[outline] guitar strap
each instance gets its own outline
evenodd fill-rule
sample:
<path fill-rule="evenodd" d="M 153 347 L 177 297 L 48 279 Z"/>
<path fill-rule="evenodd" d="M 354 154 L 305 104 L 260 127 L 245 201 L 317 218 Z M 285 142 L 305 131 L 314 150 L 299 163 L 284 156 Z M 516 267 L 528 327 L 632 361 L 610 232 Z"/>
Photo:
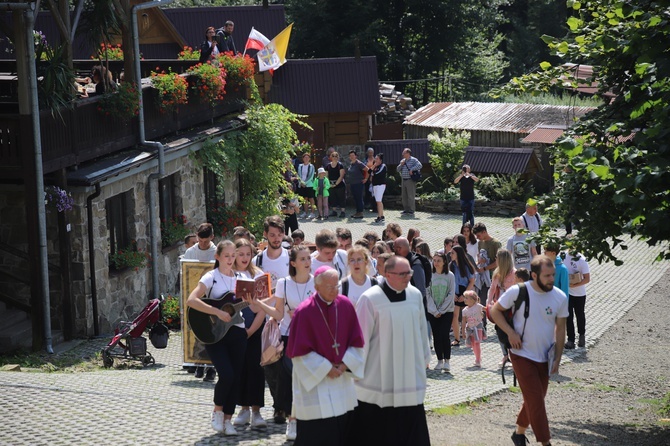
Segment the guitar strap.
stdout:
<path fill-rule="evenodd" d="M 215 278 L 214 273 L 212 273 L 213 282 L 207 294 L 207 298 L 210 299 L 211 299 L 211 294 L 214 287 L 214 286 L 217 282 Z M 237 272 L 234 272 L 234 278 L 236 279 L 241 277 L 241 273 Z M 234 293 L 235 290 L 227 290 Z"/>

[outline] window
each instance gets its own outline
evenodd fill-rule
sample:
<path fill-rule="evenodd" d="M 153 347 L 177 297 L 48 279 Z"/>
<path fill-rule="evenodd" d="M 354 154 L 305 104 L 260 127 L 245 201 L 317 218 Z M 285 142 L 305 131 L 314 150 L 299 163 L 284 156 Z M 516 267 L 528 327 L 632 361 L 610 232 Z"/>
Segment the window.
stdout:
<path fill-rule="evenodd" d="M 219 204 L 225 203 L 225 193 L 222 187 L 219 191 L 219 181 L 217 175 L 209 169 L 205 168 L 204 167 L 203 172 L 205 199 L 206 205 L 208 210 L 212 206 L 216 206 Z"/>
<path fill-rule="evenodd" d="M 159 201 L 160 217 L 161 221 L 167 221 L 175 217 L 180 214 L 178 199 L 178 195 L 176 189 L 178 182 L 175 174 L 173 174 L 158 181 L 159 193 Z"/>
<path fill-rule="evenodd" d="M 106 203 L 107 223 L 109 231 L 110 254 L 114 254 L 118 251 L 127 247 L 131 244 L 131 240 L 129 232 L 129 225 L 130 193 L 126 192 L 107 199 Z"/>

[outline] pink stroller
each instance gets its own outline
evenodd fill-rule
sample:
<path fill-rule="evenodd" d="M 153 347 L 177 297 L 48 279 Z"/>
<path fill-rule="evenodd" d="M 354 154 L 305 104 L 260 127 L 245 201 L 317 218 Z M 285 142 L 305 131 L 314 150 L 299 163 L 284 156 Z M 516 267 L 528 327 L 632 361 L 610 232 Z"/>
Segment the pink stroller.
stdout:
<path fill-rule="evenodd" d="M 155 348 L 166 348 L 169 335 L 169 331 L 165 325 L 160 322 L 160 304 L 164 299 L 162 295 L 161 298 L 151 300 L 138 316 L 131 322 L 122 321 L 115 330 L 115 335 L 109 343 L 101 352 L 104 367 L 113 367 L 114 357 L 129 360 L 139 360 L 144 366 L 155 364 L 155 359 L 147 349 L 147 339 L 142 336 L 147 326 L 151 326 L 149 337 Z"/>

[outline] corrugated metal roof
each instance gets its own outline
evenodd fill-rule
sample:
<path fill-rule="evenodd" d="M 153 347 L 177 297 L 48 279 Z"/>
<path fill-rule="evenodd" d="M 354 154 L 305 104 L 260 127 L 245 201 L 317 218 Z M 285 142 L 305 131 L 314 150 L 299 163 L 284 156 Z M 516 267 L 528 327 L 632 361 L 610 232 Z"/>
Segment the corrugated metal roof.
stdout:
<path fill-rule="evenodd" d="M 480 173 L 517 174 L 522 174 L 529 170 L 533 171 L 542 170 L 541 165 L 535 154 L 533 149 L 517 148 L 475 147 L 467 147 L 465 152 L 464 163 L 470 165 L 472 170 L 475 174 Z"/>
<path fill-rule="evenodd" d="M 269 96 L 269 102 L 281 104 L 293 112 L 301 114 L 363 112 L 373 113 L 380 108 L 376 57 L 351 58 L 309 59 L 291 59 L 274 72 Z"/>
<path fill-rule="evenodd" d="M 188 8 L 161 8 L 165 15 L 179 33 L 191 47 L 198 48 L 204 39 L 205 29 L 209 26 L 220 27 L 228 20 L 232 20 L 235 24 L 234 36 L 236 47 L 242 52 L 252 26 L 271 40 L 276 35 L 286 26 L 284 5 L 270 5 L 267 9 L 259 6 L 210 7 Z M 140 51 L 145 59 L 176 59 L 181 48 L 176 44 L 164 44 L 140 44 Z M 36 21 L 34 29 L 42 32 L 46 37 L 49 44 L 53 46 L 60 42 L 60 34 L 50 11 L 40 11 Z M 93 51 L 92 46 L 86 42 L 83 31 L 79 29 L 73 44 L 74 59 L 89 59 Z M 0 39 L 0 59 L 14 59 L 15 55 L 4 50 L 11 48 L 6 39 Z M 11 13 L 6 13 L 3 20 L 7 23 L 12 23 Z"/>
<path fill-rule="evenodd" d="M 539 127 L 534 130 L 526 137 L 522 141 L 522 143 L 531 143 L 552 144 L 565 132 L 565 128 L 555 127 Z"/>
<path fill-rule="evenodd" d="M 532 104 L 499 103 L 460 102 L 462 103 L 431 103 L 419 109 L 405 120 L 404 124 L 408 126 L 415 126 L 476 131 L 496 131 L 520 133 L 529 133 L 539 125 L 571 125 L 576 117 L 582 116 L 594 108 L 588 107 L 578 107 Z"/>
<path fill-rule="evenodd" d="M 394 166 L 400 162 L 404 148 L 410 148 L 412 152 L 412 156 L 416 157 L 422 164 L 429 164 L 428 154 L 430 151 L 430 146 L 427 139 L 411 139 L 409 140 L 401 139 L 399 140 L 373 140 L 366 143 L 365 147 L 371 147 L 375 149 L 375 153 L 384 153 L 384 163 L 390 166 Z"/>

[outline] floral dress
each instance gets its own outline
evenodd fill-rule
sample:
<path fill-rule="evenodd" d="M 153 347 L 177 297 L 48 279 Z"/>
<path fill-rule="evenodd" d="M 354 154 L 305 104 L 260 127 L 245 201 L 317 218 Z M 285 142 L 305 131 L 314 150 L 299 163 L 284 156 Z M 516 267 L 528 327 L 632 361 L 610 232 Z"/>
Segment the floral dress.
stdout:
<path fill-rule="evenodd" d="M 482 304 L 478 303 L 472 306 L 463 308 L 462 312 L 463 318 L 466 322 L 466 346 L 470 347 L 473 341 L 476 342 L 480 342 L 486 339 L 486 334 L 483 329 L 483 320 L 485 307 Z"/>

